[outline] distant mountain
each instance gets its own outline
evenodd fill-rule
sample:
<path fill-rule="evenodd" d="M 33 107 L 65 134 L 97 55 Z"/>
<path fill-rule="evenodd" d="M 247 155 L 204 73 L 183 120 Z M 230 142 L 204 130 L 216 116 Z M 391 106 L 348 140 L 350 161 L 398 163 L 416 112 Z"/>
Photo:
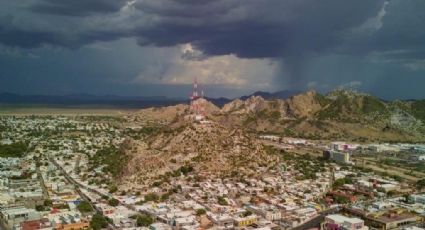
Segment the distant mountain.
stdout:
<path fill-rule="evenodd" d="M 104 106 L 136 108 L 141 108 L 163 106 L 173 105 L 185 102 L 185 100 L 178 98 L 170 98 L 159 96 L 149 97 L 127 96 L 105 95 L 100 96 L 87 94 L 73 94 L 60 96 L 54 95 L 21 95 L 9 93 L 0 93 L 0 104 L 27 105 L 27 104 L 34 105 L 63 106 Z"/>
<path fill-rule="evenodd" d="M 219 107 L 221 107 L 228 103 L 232 101 L 231 99 L 226 98 L 222 97 L 218 98 L 212 98 L 206 97 L 205 99 L 209 101 Z"/>
<path fill-rule="evenodd" d="M 258 132 L 279 133 L 287 135 L 311 138 L 368 140 L 417 141 L 421 142 L 425 141 L 425 100 L 405 101 L 385 101 L 371 95 L 345 90 L 337 90 L 324 95 L 310 91 L 283 99 L 268 100 L 260 96 L 252 96 L 245 100 L 237 99 L 223 106 L 222 111 L 225 115 L 220 115 L 220 122 L 244 127 Z"/>
<path fill-rule="evenodd" d="M 259 96 L 263 98 L 268 100 L 271 99 L 286 99 L 290 97 L 298 94 L 302 92 L 301 91 L 289 90 L 282 90 L 284 91 L 279 91 L 272 93 L 261 91 L 257 91 L 250 95 L 240 97 L 239 99 L 243 100 L 247 100 L 249 98 L 253 96 Z"/>
<path fill-rule="evenodd" d="M 0 93 L 0 104 L 27 105 L 25 104 L 34 105 L 68 106 L 105 106 L 139 108 L 156 107 L 176 105 L 182 103 L 188 103 L 188 99 L 182 98 L 171 98 L 163 96 L 150 96 L 146 97 L 140 96 L 127 96 L 105 95 L 78 94 L 60 95 L 22 95 L 10 93 Z M 266 92 L 259 91 L 247 96 L 243 96 L 239 99 L 246 100 L 253 96 L 260 96 L 265 99 L 285 99 L 299 93 L 298 91 L 280 91 L 272 93 Z M 206 97 L 207 100 L 219 107 L 222 107 L 233 100 L 224 97 L 216 98 Z"/>

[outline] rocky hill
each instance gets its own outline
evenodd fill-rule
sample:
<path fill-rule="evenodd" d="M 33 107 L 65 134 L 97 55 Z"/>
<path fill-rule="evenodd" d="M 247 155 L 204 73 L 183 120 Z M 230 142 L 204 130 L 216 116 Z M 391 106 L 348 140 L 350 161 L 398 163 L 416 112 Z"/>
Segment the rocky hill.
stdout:
<path fill-rule="evenodd" d="M 123 186 L 146 185 L 168 183 L 171 177 L 179 177 L 184 174 L 181 178 L 195 180 L 199 177 L 221 177 L 253 175 L 259 170 L 279 164 L 279 159 L 272 149 L 256 140 L 259 133 L 276 134 L 286 136 L 316 139 L 366 141 L 425 142 L 425 101 L 400 101 L 386 102 L 370 95 L 349 91 L 338 90 L 325 95 L 310 91 L 284 99 L 265 99 L 259 96 L 252 96 L 244 100 L 236 99 L 219 108 L 205 99 L 200 99 L 206 109 L 209 123 L 199 123 L 189 119 L 190 110 L 189 105 L 181 105 L 159 108 L 144 109 L 133 115 L 139 118 L 162 121 L 160 126 L 141 139 L 130 139 L 126 154 L 129 160 L 123 170 Z"/>
<path fill-rule="evenodd" d="M 425 134 L 425 101 L 402 101 L 386 102 L 370 95 L 344 90 L 338 90 L 324 95 L 311 91 L 291 97 L 285 100 L 278 99 L 272 100 L 266 100 L 258 96 L 251 97 L 244 101 L 238 99 L 227 104 L 222 108 L 221 113 L 217 118 L 218 121 L 229 126 L 235 125 L 245 127 L 252 131 L 284 134 L 290 136 L 296 136 L 310 138 L 368 140 L 397 141 L 423 141 Z"/>
<path fill-rule="evenodd" d="M 337 90 L 325 95 L 320 94 L 314 91 L 310 91 L 283 99 L 265 99 L 260 96 L 252 96 L 244 100 L 236 99 L 224 105 L 221 109 L 213 104 L 202 99 L 210 119 L 224 126 L 229 129 L 240 128 L 250 132 L 257 132 L 281 134 L 291 136 L 315 139 L 349 140 L 360 141 L 397 141 L 420 142 L 425 141 L 425 100 L 419 101 L 384 101 L 370 95 L 346 90 Z M 168 117 L 169 121 L 178 120 L 189 113 L 189 107 L 183 105 L 176 107 L 168 107 L 160 109 L 146 109 L 138 114 L 149 117 Z"/>
<path fill-rule="evenodd" d="M 163 180 L 165 177 L 174 175 L 183 169 L 189 169 L 195 171 L 196 175 L 212 177 L 218 176 L 223 177 L 233 175 L 249 175 L 255 173 L 258 167 L 267 167 L 278 163 L 278 157 L 271 153 L 269 149 L 256 140 L 255 135 L 246 133 L 243 129 L 229 129 L 214 123 L 204 125 L 191 122 L 187 122 L 178 127 L 164 129 L 143 141 L 134 141 L 131 145 L 131 149 L 130 153 L 131 159 L 126 169 L 125 176 L 131 179 L 128 181 L 141 183 L 147 181 Z"/>
<path fill-rule="evenodd" d="M 142 117 L 147 120 L 160 120 L 168 122 L 171 122 L 179 119 L 190 113 L 190 106 L 187 104 L 178 104 L 178 105 L 162 107 L 154 107 L 141 110 L 133 115 L 137 117 Z M 204 105 L 205 111 L 209 114 L 215 114 L 220 112 L 220 108 L 214 104 L 204 98 L 200 98 L 199 101 Z"/>

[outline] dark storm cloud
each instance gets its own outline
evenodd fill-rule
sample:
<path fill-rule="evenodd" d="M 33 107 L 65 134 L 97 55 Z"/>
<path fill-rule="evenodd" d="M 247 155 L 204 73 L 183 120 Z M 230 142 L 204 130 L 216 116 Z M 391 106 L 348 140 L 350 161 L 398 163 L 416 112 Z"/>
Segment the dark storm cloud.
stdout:
<path fill-rule="evenodd" d="M 181 44 L 190 43 L 196 49 L 177 56 L 186 61 L 204 61 L 210 56 L 231 54 L 243 58 L 269 58 L 282 64 L 282 72 L 276 78 L 281 85 L 288 82 L 287 87 L 301 87 L 310 82 L 324 82 L 328 85 L 345 83 L 358 80 L 358 75 L 362 75 L 362 81 L 367 83 L 367 78 L 380 78 L 380 82 L 385 82 L 385 76 L 395 73 L 407 75 L 414 69 L 417 78 L 425 68 L 425 0 L 419 0 L 258 0 L 74 0 L 18 0 L 14 1 L 0 1 L 0 53 L 2 46 L 17 47 L 29 50 L 46 45 L 56 47 L 65 47 L 75 52 L 89 45 L 104 41 L 118 41 L 123 38 L 136 39 L 141 47 L 171 47 Z M 384 70 L 395 63 L 400 69 L 390 72 Z M 365 68 L 371 71 L 358 71 Z M 368 83 L 373 86 L 373 79 Z M 327 64 L 322 66 L 317 63 Z"/>
<path fill-rule="evenodd" d="M 286 83 L 292 86 L 299 86 L 306 83 L 304 70 L 313 56 L 336 52 L 345 43 L 350 32 L 363 24 L 369 19 L 375 17 L 384 5 L 385 0 L 365 0 L 351 1 L 329 0 L 322 1 L 310 0 L 270 0 L 248 1 L 237 0 L 207 1 L 208 4 L 187 5 L 185 1 L 167 0 L 157 0 L 153 1 L 141 1 L 135 5 L 140 11 L 156 15 L 156 22 L 153 26 L 145 28 L 137 33 L 140 45 L 171 46 L 184 43 L 190 43 L 205 54 L 210 56 L 232 54 L 242 58 L 273 58 L 281 60 L 284 78 L 276 77 L 276 83 L 281 84 Z"/>
<path fill-rule="evenodd" d="M 11 39 L 14 37 L 34 33 L 34 45 L 48 44 L 77 47 L 97 41 L 107 41 L 122 37 L 135 36 L 141 45 L 171 46 L 184 43 L 191 43 L 208 55 L 234 54 L 240 57 L 255 58 L 291 56 L 303 52 L 324 52 L 334 48 L 344 40 L 344 33 L 351 28 L 361 25 L 369 18 L 375 16 L 382 7 L 384 0 L 361 0 L 351 1 L 329 0 L 320 1 L 314 0 L 260 0 L 256 1 L 226 0 L 136 0 L 133 5 L 137 10 L 133 11 L 119 12 L 128 1 L 122 0 L 74 0 L 70 1 L 56 0 L 26 0 L 31 2 L 29 6 L 30 11 L 23 17 L 9 12 L 13 22 L 10 31 L 12 37 L 2 42 L 10 46 L 16 40 L 16 46 L 30 47 L 30 42 L 22 39 Z M 44 27 L 34 29 L 30 22 L 23 20 L 33 20 Z M 78 16 L 93 16 L 87 17 L 55 18 L 51 15 Z M 0 26 L 6 36 L 5 26 L 0 19 Z M 69 31 L 64 31 L 69 26 Z M 26 9 L 21 7 L 19 11 Z"/>
<path fill-rule="evenodd" d="M 371 38 L 371 49 L 375 48 L 378 50 L 394 50 L 411 49 L 416 50 L 419 48 L 425 48 L 424 37 L 425 39 L 425 14 L 423 13 L 425 10 L 425 1 L 419 0 L 393 0 L 386 8 L 387 13 L 382 22 L 384 26 Z"/>
<path fill-rule="evenodd" d="M 346 41 L 339 51 L 342 54 L 367 57 L 371 60 L 375 62 L 396 64 L 400 64 L 404 66 L 412 66 L 421 65 L 420 68 L 425 69 L 424 61 L 425 59 L 425 42 L 425 14 L 421 13 L 425 11 L 425 1 L 419 0 L 392 0 L 386 4 L 384 10 L 385 14 L 380 20 L 379 27 L 370 31 L 365 31 L 361 30 L 348 34 Z"/>
<path fill-rule="evenodd" d="M 85 44 L 89 44 L 98 41 L 109 41 L 121 38 L 124 35 L 121 33 L 110 31 L 92 31 L 81 34 L 76 37 L 69 36 L 67 33 L 57 33 L 46 31 L 33 31 L 24 29 L 20 29 L 12 28 L 0 24 L 0 43 L 9 46 L 14 47 L 18 47 L 28 49 L 39 47 L 43 45 L 51 45 L 63 47 L 71 49 L 76 49 L 80 47 Z"/>
<path fill-rule="evenodd" d="M 43 44 L 54 44 L 61 45 L 61 40 L 55 39 L 53 34 L 45 32 L 27 31 L 12 28 L 8 28 L 4 26 L 0 25 L 0 43 L 10 46 L 18 46 L 24 48 L 32 48 L 37 47 Z"/>
<path fill-rule="evenodd" d="M 303 0 L 295 1 L 290 0 L 246 1 L 237 0 L 223 1 L 205 1 L 209 4 L 197 4 L 191 7 L 184 1 L 156 0 L 154 1 L 141 1 L 135 5 L 141 11 L 155 14 L 159 19 L 156 25 L 140 31 L 141 45 L 152 44 L 160 46 L 166 46 L 189 42 L 209 55 L 234 54 L 240 57 L 256 58 L 261 57 L 277 57 L 293 55 L 299 52 L 320 52 L 333 48 L 343 40 L 343 33 L 351 28 L 361 25 L 369 18 L 374 16 L 382 7 L 384 0 L 371 1 L 367 0 L 349 1 L 332 0 L 322 1 Z"/>
<path fill-rule="evenodd" d="M 126 2 L 125 0 L 39 0 L 30 6 L 30 9 L 34 12 L 46 14 L 62 15 L 69 16 L 85 16 L 90 15 L 94 13 L 104 13 L 115 12 L 121 9 Z"/>

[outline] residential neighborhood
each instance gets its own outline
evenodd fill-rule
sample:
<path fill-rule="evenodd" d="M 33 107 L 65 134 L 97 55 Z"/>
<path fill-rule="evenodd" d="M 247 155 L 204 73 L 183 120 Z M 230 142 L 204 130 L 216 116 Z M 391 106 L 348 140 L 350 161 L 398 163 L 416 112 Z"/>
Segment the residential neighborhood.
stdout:
<path fill-rule="evenodd" d="M 218 177 L 214 175 L 195 175 L 190 167 L 182 167 L 162 181 L 153 180 L 144 187 L 136 186 L 123 191 L 114 175 L 119 158 L 108 159 L 129 139 L 130 128 L 116 125 L 117 121 L 111 118 L 95 117 L 11 117 L 3 116 L 0 121 L 2 129 L 1 140 L 0 177 L 0 211 L 3 228 L 8 229 L 143 229 L 148 227 L 152 229 L 303 229 L 313 222 L 323 229 L 409 229 L 414 226 L 423 226 L 425 214 L 425 195 L 410 181 L 358 167 L 357 153 L 371 149 L 379 154 L 383 149 L 400 152 L 404 149 L 413 149 L 419 154 L 420 147 L 405 145 L 378 145 L 366 146 L 336 142 L 326 144 L 303 139 L 287 139 L 275 136 L 259 136 L 259 140 L 273 142 L 282 155 L 281 163 L 275 167 L 259 167 L 256 174 L 249 177 Z M 287 154 L 287 149 L 311 149 L 312 154 Z M 317 156 L 312 153 L 320 150 Z"/>

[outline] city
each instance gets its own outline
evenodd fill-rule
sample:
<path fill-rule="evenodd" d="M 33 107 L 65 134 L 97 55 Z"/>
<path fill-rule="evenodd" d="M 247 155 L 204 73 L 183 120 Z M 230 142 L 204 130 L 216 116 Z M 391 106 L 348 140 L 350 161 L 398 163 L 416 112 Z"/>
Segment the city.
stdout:
<path fill-rule="evenodd" d="M 419 193 L 425 190 L 423 172 L 401 174 L 392 172 L 390 163 L 380 160 L 388 171 L 373 170 L 374 164 L 381 165 L 374 160 L 395 155 L 409 155 L 412 161 L 424 161 L 425 145 L 403 144 L 360 144 L 340 142 L 327 142 L 269 135 L 258 135 L 257 140 L 265 144 L 274 157 L 274 164 L 261 165 L 253 172 L 245 174 L 234 171 L 229 175 L 210 175 L 202 172 L 196 173 L 190 164 L 155 178 L 147 178 L 142 183 L 129 186 L 118 180 L 123 156 L 118 154 L 130 137 L 145 139 L 155 126 L 165 126 L 164 121 L 157 122 L 140 120 L 136 126 L 130 116 L 116 117 L 16 116 L 2 116 L 1 121 L 2 132 L 1 153 L 9 153 L 1 158 L 1 214 L 3 225 L 6 229 L 29 229 L 36 225 L 43 229 L 100 229 L 106 227 L 114 229 L 142 229 L 148 227 L 154 229 L 305 229 L 309 226 L 343 226 L 347 229 L 402 229 L 420 229 L 411 227 L 423 225 L 425 212 L 425 194 Z M 207 129 L 215 124 L 194 122 L 193 126 L 199 129 Z"/>
<path fill-rule="evenodd" d="M 0 0 L 0 230 L 425 230 L 425 0 Z"/>

